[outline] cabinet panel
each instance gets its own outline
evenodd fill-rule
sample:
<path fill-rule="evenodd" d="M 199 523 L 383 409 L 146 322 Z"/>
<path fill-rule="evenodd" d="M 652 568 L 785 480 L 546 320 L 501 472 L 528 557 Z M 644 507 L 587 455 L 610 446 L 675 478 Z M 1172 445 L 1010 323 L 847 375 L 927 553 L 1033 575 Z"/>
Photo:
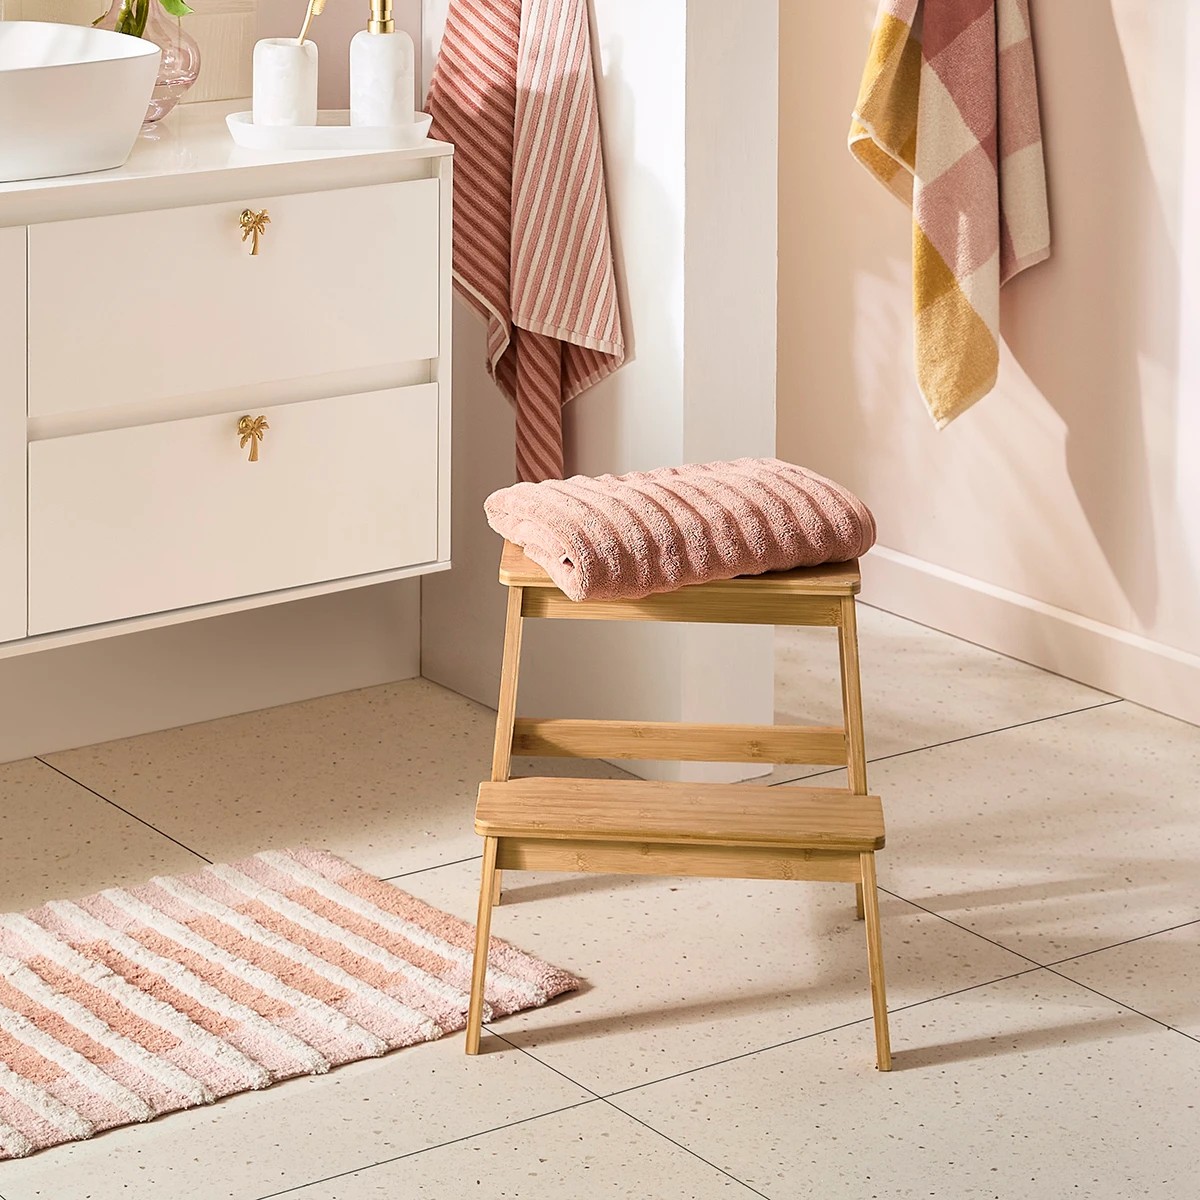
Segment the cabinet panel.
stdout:
<path fill-rule="evenodd" d="M 0 643 L 25 636 L 26 629 L 26 228 L 0 228 Z"/>
<path fill-rule="evenodd" d="M 42 633 L 434 561 L 438 544 L 438 388 L 426 385 L 37 441 L 29 445 L 30 633 Z M 266 417 L 258 462 L 240 444 L 239 419 L 244 415 Z"/>
<path fill-rule="evenodd" d="M 434 358 L 439 353 L 439 180 L 422 180 L 51 223 L 30 228 L 29 355 L 29 415 L 48 416 Z M 267 212 L 258 255 L 251 255 L 253 238 L 243 241 L 239 215 L 246 209 Z"/>

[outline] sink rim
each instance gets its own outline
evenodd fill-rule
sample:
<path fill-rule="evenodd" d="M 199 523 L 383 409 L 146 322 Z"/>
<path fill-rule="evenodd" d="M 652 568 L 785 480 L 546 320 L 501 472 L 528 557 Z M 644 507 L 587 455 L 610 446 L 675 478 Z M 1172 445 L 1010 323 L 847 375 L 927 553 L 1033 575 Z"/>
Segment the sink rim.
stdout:
<path fill-rule="evenodd" d="M 122 33 L 61 22 L 0 20 L 0 42 L 4 40 L 6 28 L 25 30 L 68 30 L 110 46 L 113 52 L 103 57 L 75 59 L 67 62 L 4 66 L 0 55 L 0 78 L 7 78 L 29 72 L 46 72 L 67 70 L 118 62 L 161 54 L 161 48 L 154 42 Z"/>

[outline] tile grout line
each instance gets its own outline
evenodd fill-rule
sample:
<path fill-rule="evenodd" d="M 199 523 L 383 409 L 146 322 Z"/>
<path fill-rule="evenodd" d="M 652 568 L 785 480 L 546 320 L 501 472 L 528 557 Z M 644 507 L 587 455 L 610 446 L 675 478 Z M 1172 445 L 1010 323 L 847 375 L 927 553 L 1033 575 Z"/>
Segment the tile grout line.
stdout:
<path fill-rule="evenodd" d="M 1037 967 L 1052 970 L 1056 967 L 1090 956 L 1193 925 L 1200 925 L 1200 919 L 1183 922 L 1173 926 L 1139 935 L 1075 955 L 1042 963 L 1026 954 L 958 922 L 912 899 L 880 886 L 880 891 L 937 918 L 998 948 L 1022 958 Z"/>
<path fill-rule="evenodd" d="M 919 910 L 944 921 L 952 926 L 1004 951 L 1021 958 L 1035 967 L 1043 968 L 1050 965 L 1039 962 L 1028 955 L 1013 949 L 986 935 L 979 932 L 919 903 L 881 886 L 878 889 L 885 894 L 911 905 Z"/>
<path fill-rule="evenodd" d="M 766 1052 L 871 1022 L 873 1019 L 870 1015 L 759 1047 L 734 1055 L 606 1093 L 598 1093 L 523 1047 L 499 1034 L 489 1026 L 488 1032 L 573 1084 L 587 1091 L 597 1098 L 606 1101 L 616 1097 Z M 1040 971 L 1050 969 L 1026 959 L 1031 964 L 1024 969 L 888 1009 L 888 1016 Z"/>
<path fill-rule="evenodd" d="M 277 1197 L 298 1193 L 308 1188 L 317 1186 L 436 1150 L 485 1136 L 547 1117 L 599 1102 L 600 1096 L 571 1104 L 454 1138 L 397 1155 L 299 1184 L 257 1197 L 257 1200 L 273 1200 Z"/>
<path fill-rule="evenodd" d="M 1053 676 L 1075 684 L 1101 695 L 1114 695 L 1077 679 L 984 644 L 915 619 L 860 599 L 858 603 L 875 610 L 911 623 L 932 632 L 975 647 L 1017 663 L 1027 666 L 1039 672 Z"/>
<path fill-rule="evenodd" d="M 700 1162 L 766 1200 L 771 1199 L 747 1183 L 673 1138 L 611 1102 L 608 1098 L 533 1054 L 522 1046 L 508 1039 L 488 1026 L 488 1032 L 541 1066 L 551 1070 L 565 1080 L 589 1093 L 597 1100 L 693 1157 Z"/>
<path fill-rule="evenodd" d="M 490 1025 L 483 1026 L 489 1034 L 543 1067 L 550 1070 L 561 1078 L 587 1092 L 596 1100 L 604 1099 L 603 1095 L 592 1088 L 568 1075 L 559 1068 L 539 1058 L 524 1047 L 499 1033 Z"/>
<path fill-rule="evenodd" d="M 622 1115 L 638 1124 L 648 1131 L 665 1140 L 727 1178 L 743 1187 L 751 1193 L 765 1200 L 771 1200 L 765 1194 L 742 1179 L 700 1155 L 689 1147 L 638 1117 L 621 1108 L 606 1097 L 601 1097 L 601 1102 Z"/>
<path fill-rule="evenodd" d="M 965 986 L 943 994 L 923 1000 L 914 1001 L 888 1009 L 889 1016 L 931 1003 L 961 995 L 975 990 L 1035 973 L 1046 968 L 1038 965 L 1032 965 L 1026 968 L 983 982 Z"/>
<path fill-rule="evenodd" d="M 885 762 L 897 758 L 1021 728 L 1126 702 L 1121 697 L 1096 704 L 1032 719 L 993 729 L 989 729 L 955 738 L 867 759 L 868 765 Z M 835 773 L 847 769 L 839 766 L 811 774 L 798 776 L 792 779 L 777 780 L 767 785 L 772 787 L 781 786 Z"/>
<path fill-rule="evenodd" d="M 1040 963 L 1019 951 L 1013 949 L 916 902 L 881 887 L 880 890 L 933 916 L 940 918 L 956 928 L 973 935 L 1009 953 L 1014 954 L 1032 964 L 1031 968 L 1003 978 L 1012 978 L 1029 973 L 1033 970 L 1046 970 L 1064 980 L 1077 985 L 1137 1015 L 1145 1018 L 1167 1029 L 1196 1041 L 1200 1039 L 1129 1004 L 1056 970 L 1056 966 L 1067 964 L 1103 951 L 1116 948 L 1194 924 L 1200 924 L 1200 920 L 1186 922 L 1161 930 L 1141 935 L 1130 939 L 1049 963 Z M 889 1014 L 927 1002 L 919 1001 L 912 1005 L 889 1009 Z"/>
<path fill-rule="evenodd" d="M 1200 925 L 1200 919 L 1193 919 L 1168 927 L 1153 931 L 1078 954 L 1053 961 L 1045 965 L 1052 968 L 1113 949 L 1132 944 L 1136 942 L 1188 927 L 1192 925 Z"/>
<path fill-rule="evenodd" d="M 137 822 L 150 829 L 212 866 L 212 860 L 109 798 L 43 758 L 35 755 L 35 760 L 103 801 Z"/>
<path fill-rule="evenodd" d="M 661 1083 L 722 1065 L 829 1033 L 836 1032 L 869 1022 L 874 1018 L 867 1016 L 837 1025 L 758 1048 L 682 1071 L 607 1093 L 597 1093 L 586 1085 L 568 1075 L 523 1047 L 498 1034 L 489 1025 L 488 1032 L 517 1049 L 541 1065 L 547 1067 L 576 1086 L 580 1087 L 601 1099 L 607 1101 L 614 1097 L 653 1086 Z M 1050 970 L 1051 968 L 1003 945 L 969 928 L 962 926 L 938 913 L 895 893 L 881 887 L 880 891 L 914 907 L 1006 952 L 1024 960 L 1029 965 L 1023 969 L 947 992 L 888 1009 L 889 1015 L 945 999 L 1042 970 Z"/>
<path fill-rule="evenodd" d="M 482 857 L 481 853 L 460 859 L 403 872 L 388 877 L 380 877 L 382 881 L 388 882 L 414 875 L 470 862 L 479 861 Z"/>
<path fill-rule="evenodd" d="M 707 1070 L 832 1033 L 840 1032 L 858 1025 L 869 1024 L 873 1019 L 870 1015 L 833 1026 L 740 1053 L 714 1062 L 676 1072 L 662 1077 L 604 1094 L 601 1098 L 606 1100 Z M 1036 964 L 1028 968 L 903 1005 L 888 1009 L 889 1015 L 936 1002 L 1046 969 Z"/>
<path fill-rule="evenodd" d="M 1181 1033 L 1186 1037 L 1192 1036 L 1147 1013 L 1098 989 L 1064 974 L 1048 966 L 1043 968 L 1061 979 L 1084 989 L 1110 1002 L 1127 1011 L 1144 1018 L 1169 1031 Z"/>

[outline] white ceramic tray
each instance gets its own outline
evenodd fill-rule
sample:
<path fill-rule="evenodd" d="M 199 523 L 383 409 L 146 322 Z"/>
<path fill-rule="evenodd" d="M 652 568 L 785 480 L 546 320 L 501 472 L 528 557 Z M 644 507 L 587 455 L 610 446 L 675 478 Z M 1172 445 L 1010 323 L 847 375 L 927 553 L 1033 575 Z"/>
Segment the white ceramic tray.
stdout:
<path fill-rule="evenodd" d="M 417 113 L 413 125 L 390 127 L 366 127 L 349 125 L 349 110 L 326 110 L 318 113 L 318 123 L 314 126 L 272 126 L 254 125 L 250 111 L 228 114 L 226 120 L 232 139 L 241 147 L 258 150 L 348 150 L 402 149 L 415 147 L 425 140 L 433 119 L 428 113 Z"/>

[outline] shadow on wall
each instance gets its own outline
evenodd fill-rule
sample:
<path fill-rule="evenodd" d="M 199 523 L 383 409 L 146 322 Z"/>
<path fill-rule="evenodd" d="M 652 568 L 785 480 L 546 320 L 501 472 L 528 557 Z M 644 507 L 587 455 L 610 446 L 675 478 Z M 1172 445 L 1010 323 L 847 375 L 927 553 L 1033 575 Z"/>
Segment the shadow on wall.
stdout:
<path fill-rule="evenodd" d="M 1177 253 L 1149 157 L 1112 7 L 1089 3 L 1086 57 L 1076 54 L 1078 11 L 1044 5 L 1034 14 L 1053 239 L 1052 260 L 1016 278 L 1001 294 L 1002 332 L 1013 355 L 1066 427 L 1066 465 L 1076 496 L 1114 578 L 1142 625 L 1153 627 L 1159 606 L 1156 560 L 1161 531 L 1156 531 L 1151 496 L 1154 465 L 1148 460 L 1147 429 L 1158 446 L 1174 444 L 1176 420 L 1173 378 L 1179 351 L 1180 277 Z M 1182 82 L 1186 38 L 1184 5 L 1177 5 L 1174 18 L 1180 26 L 1169 42 L 1179 58 L 1156 68 L 1167 78 Z"/>

